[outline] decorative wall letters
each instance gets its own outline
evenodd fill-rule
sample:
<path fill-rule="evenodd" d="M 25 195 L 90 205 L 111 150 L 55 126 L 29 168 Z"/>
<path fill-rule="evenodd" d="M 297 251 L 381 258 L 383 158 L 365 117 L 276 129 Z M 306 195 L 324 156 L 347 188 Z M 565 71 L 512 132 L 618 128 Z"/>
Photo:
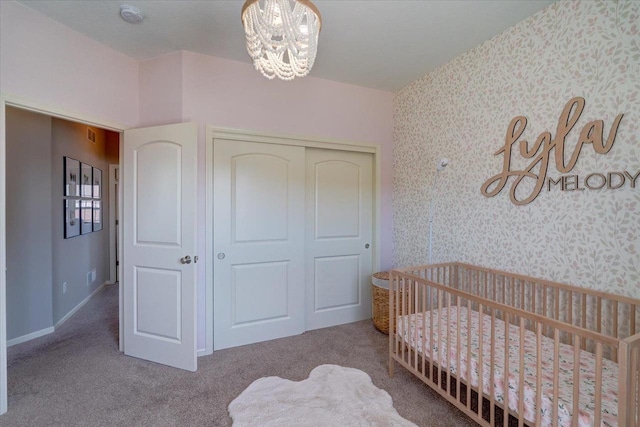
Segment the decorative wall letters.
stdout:
<path fill-rule="evenodd" d="M 591 144 L 597 154 L 606 154 L 612 149 L 623 114 L 619 114 L 615 119 L 608 133 L 607 139 L 604 141 L 604 120 L 597 120 L 587 123 L 581 131 L 576 145 L 568 161 L 565 157 L 565 149 L 566 139 L 578 120 L 585 106 L 585 98 L 575 97 L 567 103 L 559 118 L 555 138 L 548 132 L 542 132 L 533 145 L 524 139 L 519 142 L 519 154 L 526 159 L 532 159 L 531 163 L 523 170 L 511 170 L 513 147 L 526 128 L 527 120 L 524 116 L 515 117 L 509 125 L 504 146 L 494 154 L 503 156 L 503 167 L 502 172 L 488 179 L 481 187 L 481 193 L 487 197 L 493 197 L 502 191 L 511 176 L 516 177 L 510 189 L 510 200 L 516 205 L 526 205 L 535 199 L 546 185 L 548 191 L 558 186 L 563 191 L 607 188 L 611 189 L 620 188 L 627 182 L 634 189 L 640 175 L 640 170 L 633 174 L 627 171 L 603 173 L 592 173 L 586 176 L 564 175 L 555 180 L 547 177 L 552 149 L 555 154 L 554 159 L 556 168 L 560 173 L 567 174 L 575 167 L 584 144 Z M 526 197 L 519 199 L 516 194 L 518 188 L 528 178 L 534 181 L 534 187 Z"/>

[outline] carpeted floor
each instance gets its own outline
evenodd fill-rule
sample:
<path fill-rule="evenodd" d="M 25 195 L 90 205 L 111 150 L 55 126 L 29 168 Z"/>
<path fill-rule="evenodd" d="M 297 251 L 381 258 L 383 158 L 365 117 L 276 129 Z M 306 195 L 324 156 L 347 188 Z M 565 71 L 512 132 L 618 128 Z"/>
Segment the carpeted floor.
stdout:
<path fill-rule="evenodd" d="M 94 298 L 53 334 L 8 349 L 9 412 L 0 417 L 1 426 L 206 426 L 224 426 L 232 424 L 227 412 L 227 405 L 256 379 L 266 376 L 278 376 L 297 381 L 307 378 L 311 370 L 320 364 L 336 364 L 363 370 L 371 376 L 374 384 L 390 394 L 400 415 L 421 426 L 471 426 L 476 425 L 425 385 L 397 366 L 394 379 L 387 376 L 387 336 L 380 333 L 367 321 L 309 332 L 302 335 L 216 352 L 212 355 L 198 358 L 198 372 L 192 373 L 125 356 L 118 351 L 117 286 L 110 286 Z"/>

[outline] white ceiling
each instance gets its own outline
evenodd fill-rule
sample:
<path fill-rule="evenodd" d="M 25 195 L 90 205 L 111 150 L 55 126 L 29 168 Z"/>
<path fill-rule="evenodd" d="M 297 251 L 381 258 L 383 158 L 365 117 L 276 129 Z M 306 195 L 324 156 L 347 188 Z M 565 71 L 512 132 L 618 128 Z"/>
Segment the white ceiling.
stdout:
<path fill-rule="evenodd" d="M 508 0 L 386 1 L 314 0 L 323 17 L 318 53 L 312 76 L 384 90 L 395 91 L 466 51 L 478 45 L 549 5 L 554 0 Z M 241 0 L 215 1 L 70 1 L 66 0 L 50 1 L 21 0 L 20 3 L 135 59 L 142 60 L 178 50 L 186 50 L 250 63 L 244 44 L 244 34 L 240 18 Z M 126 24 L 119 16 L 120 4 L 131 4 L 142 10 L 145 20 L 141 25 Z"/>

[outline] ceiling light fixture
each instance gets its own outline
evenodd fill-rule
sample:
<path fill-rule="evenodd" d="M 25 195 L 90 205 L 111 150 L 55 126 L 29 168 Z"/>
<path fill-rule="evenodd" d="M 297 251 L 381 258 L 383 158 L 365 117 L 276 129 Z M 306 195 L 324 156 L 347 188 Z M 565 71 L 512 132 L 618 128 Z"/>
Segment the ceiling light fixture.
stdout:
<path fill-rule="evenodd" d="M 254 63 L 254 67 L 269 79 L 278 78 L 284 80 L 292 80 L 296 77 L 303 77 L 309 74 L 316 58 L 318 38 L 322 23 L 321 15 L 317 8 L 310 0 L 247 0 L 242 7 L 241 16 L 246 35 L 247 50 Z"/>

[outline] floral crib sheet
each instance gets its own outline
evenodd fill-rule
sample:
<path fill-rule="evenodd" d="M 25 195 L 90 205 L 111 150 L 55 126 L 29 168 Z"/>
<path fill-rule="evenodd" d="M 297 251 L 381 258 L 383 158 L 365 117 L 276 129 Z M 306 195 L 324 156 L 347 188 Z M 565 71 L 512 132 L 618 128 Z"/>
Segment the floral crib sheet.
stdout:
<path fill-rule="evenodd" d="M 433 341 L 430 345 L 430 311 L 397 317 L 397 333 L 422 355 L 423 338 L 426 345 L 426 356 L 436 363 L 445 366 L 447 359 L 447 319 L 450 314 L 449 359 L 449 371 L 468 383 L 467 365 L 471 366 L 471 385 L 477 389 L 479 378 L 479 339 L 478 328 L 481 314 L 462 306 L 460 312 L 460 355 L 457 354 L 457 337 L 458 307 L 452 306 L 433 310 Z M 505 322 L 495 318 L 495 339 L 494 360 L 491 360 L 491 316 L 482 314 L 483 345 L 483 390 L 486 395 L 491 395 L 491 365 L 495 366 L 493 392 L 495 401 L 503 404 L 505 389 L 504 369 L 505 363 Z M 580 350 L 579 426 L 594 426 L 596 358 L 594 354 Z M 560 343 L 559 364 L 558 426 L 571 426 L 573 398 L 573 369 L 574 351 L 572 346 Z M 537 340 L 534 332 L 525 329 L 524 392 L 524 419 L 535 424 L 536 402 L 536 344 Z M 602 412 L 601 425 L 609 427 L 617 426 L 618 394 L 618 365 L 608 359 L 602 358 Z M 542 426 L 552 426 L 554 339 L 542 335 L 542 402 L 540 411 Z M 519 326 L 510 325 L 509 336 L 509 353 L 508 404 L 510 409 L 517 412 L 519 405 L 520 351 Z M 467 316 L 471 311 L 471 363 L 467 364 L 468 321 Z M 461 367 L 458 374 L 458 357 Z M 417 325 L 417 348 L 415 341 Z"/>

